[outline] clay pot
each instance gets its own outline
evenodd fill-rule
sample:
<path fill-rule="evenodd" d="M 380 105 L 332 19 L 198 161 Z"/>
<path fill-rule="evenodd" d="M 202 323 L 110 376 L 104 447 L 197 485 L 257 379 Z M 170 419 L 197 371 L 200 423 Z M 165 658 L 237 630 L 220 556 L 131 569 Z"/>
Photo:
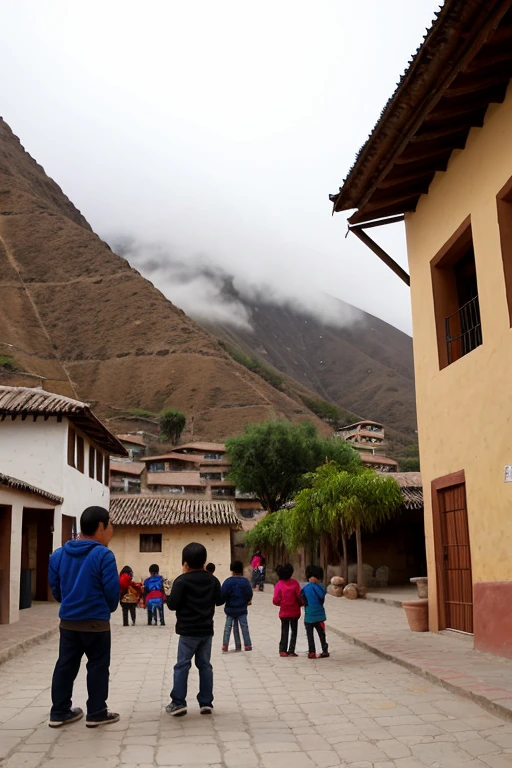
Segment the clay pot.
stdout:
<path fill-rule="evenodd" d="M 410 578 L 410 582 L 417 585 L 418 596 L 420 599 L 424 599 L 428 598 L 428 577 L 413 577 L 415 578 Z"/>
<path fill-rule="evenodd" d="M 335 586 L 331 584 L 327 587 L 327 593 L 333 596 L 338 597 L 342 597 L 343 595 L 343 586 Z"/>
<path fill-rule="evenodd" d="M 345 580 L 343 577 L 339 576 L 333 576 L 331 579 L 331 584 L 336 587 L 339 587 L 344 585 L 345 584 Z"/>
<path fill-rule="evenodd" d="M 344 588 L 343 593 L 344 597 L 348 598 L 349 599 L 356 599 L 358 598 L 358 594 L 357 585 L 355 584 L 349 584 Z"/>
<path fill-rule="evenodd" d="M 402 607 L 404 608 L 409 625 L 411 631 L 420 632 L 428 631 L 428 599 L 423 599 L 421 600 L 402 602 Z"/>

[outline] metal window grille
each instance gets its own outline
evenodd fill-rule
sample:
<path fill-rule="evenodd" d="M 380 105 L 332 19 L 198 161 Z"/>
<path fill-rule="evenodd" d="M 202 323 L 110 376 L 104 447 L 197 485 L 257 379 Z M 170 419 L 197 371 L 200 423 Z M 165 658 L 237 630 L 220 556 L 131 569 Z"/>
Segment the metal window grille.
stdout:
<path fill-rule="evenodd" d="M 449 364 L 464 356 L 482 344 L 482 335 L 479 303 L 478 296 L 476 296 L 461 307 L 454 313 L 445 319 L 446 336 L 448 363 Z"/>

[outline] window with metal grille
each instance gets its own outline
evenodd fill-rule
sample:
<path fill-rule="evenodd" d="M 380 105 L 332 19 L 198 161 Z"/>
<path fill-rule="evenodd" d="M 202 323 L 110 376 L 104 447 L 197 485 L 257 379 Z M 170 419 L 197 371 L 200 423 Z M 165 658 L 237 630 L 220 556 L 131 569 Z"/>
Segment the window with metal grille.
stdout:
<path fill-rule="evenodd" d="M 475 258 L 469 217 L 461 226 L 436 257 L 432 260 L 431 265 L 435 318 L 438 343 L 439 363 L 441 370 L 474 350 L 483 343 Z"/>
<path fill-rule="evenodd" d="M 139 541 L 140 539 L 139 550 L 142 553 L 153 553 L 162 552 L 162 534 L 140 534 Z"/>

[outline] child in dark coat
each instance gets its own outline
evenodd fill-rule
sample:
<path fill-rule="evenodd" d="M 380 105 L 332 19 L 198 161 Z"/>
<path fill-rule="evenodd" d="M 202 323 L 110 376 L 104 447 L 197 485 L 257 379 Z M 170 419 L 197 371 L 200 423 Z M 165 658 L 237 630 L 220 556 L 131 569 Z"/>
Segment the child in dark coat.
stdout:
<path fill-rule="evenodd" d="M 322 650 L 319 658 L 324 658 L 329 657 L 328 646 L 326 639 L 325 628 L 326 615 L 324 606 L 326 590 L 322 583 L 324 572 L 320 566 L 308 565 L 306 569 L 306 578 L 308 582 L 303 588 L 301 592 L 301 596 L 305 609 L 305 625 L 308 643 L 308 658 L 313 659 L 318 658 L 316 652 L 314 634 L 315 629 L 318 634 Z"/>
<path fill-rule="evenodd" d="M 247 618 L 248 606 L 253 596 L 253 591 L 249 581 L 243 576 L 243 563 L 239 561 L 233 561 L 230 566 L 232 575 L 222 584 L 222 599 L 225 605 L 226 620 L 223 639 L 222 652 L 227 654 L 228 650 L 231 631 L 233 629 L 236 651 L 241 651 L 240 627 L 243 635 L 245 651 L 251 651 L 252 647 Z"/>
<path fill-rule="evenodd" d="M 302 602 L 300 592 L 300 584 L 292 577 L 294 570 L 292 564 L 286 564 L 279 567 L 277 571 L 279 579 L 274 589 L 273 603 L 280 607 L 279 616 L 281 620 L 281 638 L 279 646 L 279 652 L 281 657 L 291 656 L 296 657 L 295 651 L 298 627 L 298 619 L 300 618 Z"/>

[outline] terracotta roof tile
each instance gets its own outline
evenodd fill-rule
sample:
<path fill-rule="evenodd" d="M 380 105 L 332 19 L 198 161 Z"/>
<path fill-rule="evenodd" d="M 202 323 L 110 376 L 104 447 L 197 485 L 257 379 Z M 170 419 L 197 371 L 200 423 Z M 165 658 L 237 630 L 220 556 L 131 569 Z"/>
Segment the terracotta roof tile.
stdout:
<path fill-rule="evenodd" d="M 59 505 L 63 503 L 64 499 L 56 495 L 36 487 L 24 481 L 0 473 L 0 485 L 19 491 L 32 494 L 46 501 Z"/>
<path fill-rule="evenodd" d="M 116 461 L 113 459 L 111 459 L 110 464 L 110 472 L 116 472 L 126 474 L 140 476 L 145 467 L 144 464 L 140 462 L 128 462 Z"/>
<path fill-rule="evenodd" d="M 177 499 L 152 495 L 123 496 L 111 496 L 110 505 L 111 522 L 115 525 L 227 525 L 233 528 L 242 527 L 236 511 L 235 504 L 231 501 L 221 501 L 186 499 Z"/>

